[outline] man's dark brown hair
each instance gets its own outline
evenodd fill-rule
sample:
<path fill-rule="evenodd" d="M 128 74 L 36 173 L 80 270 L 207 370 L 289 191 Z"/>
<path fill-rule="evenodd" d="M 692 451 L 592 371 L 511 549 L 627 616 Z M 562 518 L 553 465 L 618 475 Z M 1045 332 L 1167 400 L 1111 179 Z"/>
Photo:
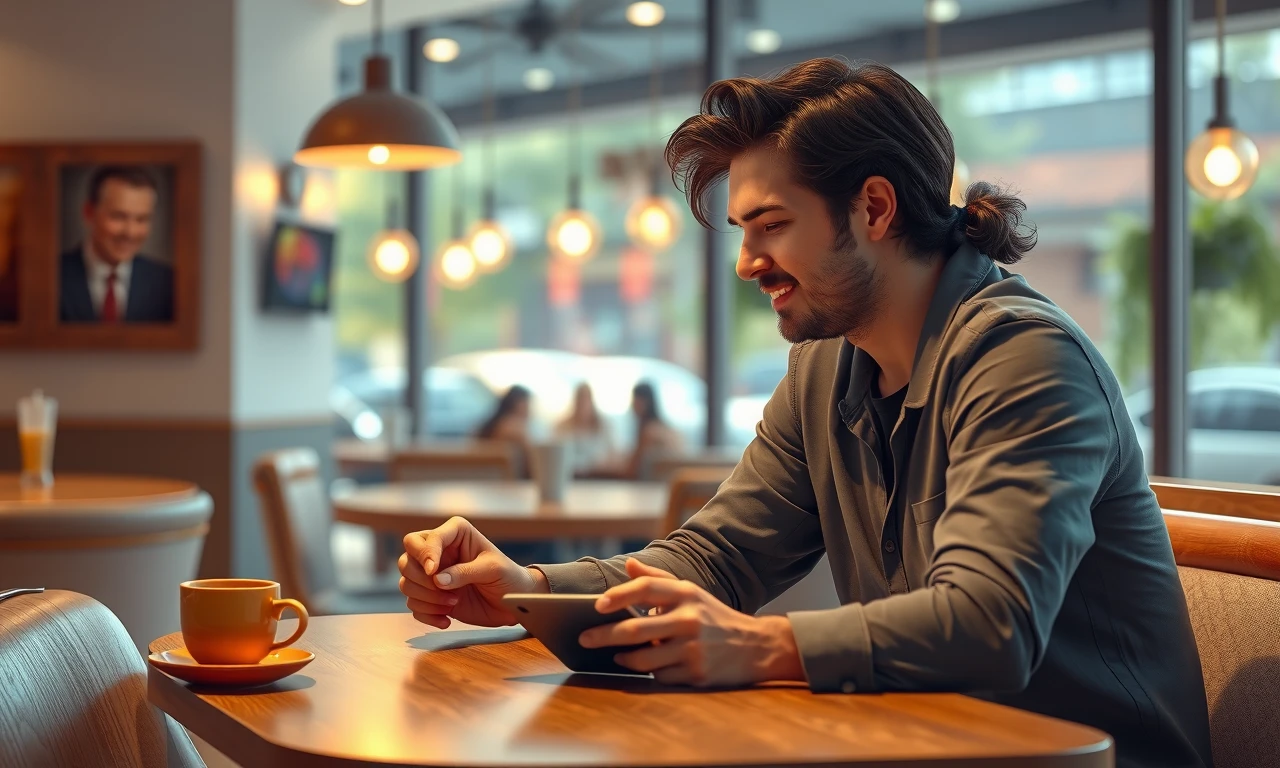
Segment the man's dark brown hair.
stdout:
<path fill-rule="evenodd" d="M 930 101 L 893 69 L 874 63 L 850 63 L 825 57 L 798 64 L 771 78 L 736 78 L 715 82 L 704 94 L 699 114 L 689 118 L 674 132 L 666 147 L 666 158 L 675 179 L 684 189 L 696 219 L 710 228 L 713 212 L 707 210 L 707 192 L 726 177 L 732 158 L 755 147 L 770 147 L 790 159 L 796 181 L 825 198 L 840 244 L 849 239 L 848 215 L 866 179 L 883 175 L 895 188 L 898 210 L 894 224 L 913 254 L 949 253 L 959 242 L 960 231 L 981 252 L 1004 264 L 1016 263 L 1036 243 L 1035 228 L 1022 229 L 1023 201 L 984 181 L 968 186 L 963 210 L 950 206 L 950 188 L 955 158 L 951 134 Z"/>
<path fill-rule="evenodd" d="M 150 174 L 143 168 L 136 166 L 114 165 L 107 165 L 99 168 L 95 171 L 90 180 L 88 190 L 88 202 L 96 206 L 100 200 L 102 187 L 110 180 L 120 181 L 130 186 L 149 188 L 154 192 L 158 192 L 157 184 Z"/>

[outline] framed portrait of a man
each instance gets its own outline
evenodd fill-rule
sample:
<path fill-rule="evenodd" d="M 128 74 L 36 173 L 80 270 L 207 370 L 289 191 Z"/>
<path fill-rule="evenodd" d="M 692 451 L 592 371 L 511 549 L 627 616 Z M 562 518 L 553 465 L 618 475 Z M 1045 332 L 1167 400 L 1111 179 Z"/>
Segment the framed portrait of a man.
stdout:
<path fill-rule="evenodd" d="M 189 143 L 164 144 L 59 146 L 50 149 L 47 159 L 53 202 L 54 251 L 48 286 L 54 322 L 47 336 L 50 347 L 194 348 L 198 337 L 199 147 Z"/>

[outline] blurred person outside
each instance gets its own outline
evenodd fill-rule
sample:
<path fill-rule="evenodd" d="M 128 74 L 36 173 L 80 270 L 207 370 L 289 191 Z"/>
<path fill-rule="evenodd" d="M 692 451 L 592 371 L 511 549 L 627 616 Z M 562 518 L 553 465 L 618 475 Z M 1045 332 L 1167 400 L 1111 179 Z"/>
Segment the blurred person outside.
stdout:
<path fill-rule="evenodd" d="M 511 447 L 516 477 L 527 478 L 530 465 L 530 448 L 529 431 L 531 404 L 531 393 L 527 388 L 520 385 L 511 386 L 498 402 L 494 411 L 475 433 L 475 439 L 505 443 Z"/>
<path fill-rule="evenodd" d="M 897 72 L 876 64 L 817 58 L 768 79 L 736 78 L 715 83 L 667 144 L 667 158 L 704 227 L 725 214 L 707 206 L 707 192 L 728 177 L 728 222 L 743 232 L 736 273 L 768 295 L 782 336 L 793 344 L 786 375 L 767 404 L 755 438 L 715 497 L 677 531 L 630 556 L 520 568 L 464 519 L 406 536 L 400 585 L 417 620 L 441 628 L 455 620 L 489 626 L 517 623 L 500 601 L 506 592 L 598 593 L 597 611 L 654 606 L 659 612 L 588 630 L 579 638 L 584 647 L 643 646 L 616 655 L 618 663 L 670 685 L 745 686 L 772 680 L 803 680 L 816 692 L 955 691 L 1100 728 L 1115 738 L 1117 766 L 1202 768 L 1211 764 L 1207 706 L 1199 657 L 1168 535 L 1116 377 L 1087 336 L 1067 314 L 1009 270 L 1034 246 L 1020 199 L 986 182 L 969 185 L 961 207 L 949 204 L 955 155 L 950 133 L 931 103 Z M 758 617 L 755 611 L 803 578 L 826 553 L 842 606 Z"/>
<path fill-rule="evenodd" d="M 575 389 L 572 409 L 569 415 L 556 425 L 554 436 L 568 446 L 574 475 L 581 477 L 591 476 L 595 470 L 602 468 L 614 460 L 614 446 L 611 435 L 595 403 L 591 387 L 585 382 L 579 384 Z"/>

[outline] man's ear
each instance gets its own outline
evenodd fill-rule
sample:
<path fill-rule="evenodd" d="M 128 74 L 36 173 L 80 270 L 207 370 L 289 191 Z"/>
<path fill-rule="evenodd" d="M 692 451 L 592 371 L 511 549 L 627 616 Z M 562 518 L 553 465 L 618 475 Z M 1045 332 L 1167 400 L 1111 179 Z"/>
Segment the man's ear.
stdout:
<path fill-rule="evenodd" d="M 877 241 L 889 236 L 893 221 L 896 215 L 896 192 L 891 182 L 882 176 L 872 176 L 865 181 L 858 197 L 861 201 L 860 211 L 868 240 Z"/>

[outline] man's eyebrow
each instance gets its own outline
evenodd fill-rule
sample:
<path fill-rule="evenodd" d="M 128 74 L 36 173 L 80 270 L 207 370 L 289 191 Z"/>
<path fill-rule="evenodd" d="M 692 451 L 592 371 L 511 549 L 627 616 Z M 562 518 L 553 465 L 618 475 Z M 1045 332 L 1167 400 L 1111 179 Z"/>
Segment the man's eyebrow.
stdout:
<path fill-rule="evenodd" d="M 778 210 L 784 210 L 785 206 L 778 204 L 760 205 L 749 211 L 742 216 L 743 223 L 749 222 L 765 213 Z M 734 226 L 741 226 L 731 215 L 727 220 L 729 225 Z"/>

